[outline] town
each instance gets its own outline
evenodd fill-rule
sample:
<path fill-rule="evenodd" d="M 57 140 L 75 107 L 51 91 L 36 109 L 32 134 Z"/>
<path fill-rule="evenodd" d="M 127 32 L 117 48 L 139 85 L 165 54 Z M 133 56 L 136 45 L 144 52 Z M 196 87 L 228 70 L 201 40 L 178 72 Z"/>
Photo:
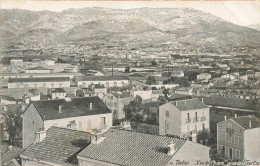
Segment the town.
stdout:
<path fill-rule="evenodd" d="M 141 166 L 192 165 L 226 165 L 234 163 L 260 165 L 260 109 L 260 55 L 260 50 L 254 47 L 210 47 L 203 45 L 192 46 L 188 44 L 180 46 L 173 42 L 159 43 L 138 40 L 134 42 L 85 42 L 48 45 L 38 44 L 21 43 L 7 47 L 3 47 L 1 61 L 1 165 L 29 166 L 36 165 L 74 166 L 137 165 Z"/>

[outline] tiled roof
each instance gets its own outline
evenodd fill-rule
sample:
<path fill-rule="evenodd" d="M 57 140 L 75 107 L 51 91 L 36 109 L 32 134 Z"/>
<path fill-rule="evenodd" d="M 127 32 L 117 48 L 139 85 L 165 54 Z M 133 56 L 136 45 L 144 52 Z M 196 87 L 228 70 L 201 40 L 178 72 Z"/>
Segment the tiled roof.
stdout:
<path fill-rule="evenodd" d="M 168 97 L 169 102 L 170 101 L 173 101 L 187 99 L 192 99 L 192 96 L 188 95 L 186 95 L 174 93 L 172 94 Z"/>
<path fill-rule="evenodd" d="M 181 111 L 192 110 L 199 109 L 208 108 L 207 105 L 206 105 L 200 101 L 201 100 L 195 98 L 195 99 L 182 100 L 176 101 L 172 101 L 171 103 L 175 106 Z M 176 104 L 177 101 L 177 106 Z"/>
<path fill-rule="evenodd" d="M 231 119 L 234 121 L 244 128 L 244 129 L 248 129 L 260 127 L 260 119 L 259 119 L 256 117 L 252 115 L 248 116 L 243 116 Z M 249 121 L 251 121 L 251 128 L 249 125 Z"/>
<path fill-rule="evenodd" d="M 245 109 L 254 110 L 256 106 L 256 103 L 254 101 L 250 100 L 234 98 L 231 98 L 219 96 L 212 96 L 210 97 L 205 97 L 204 99 L 204 103 L 208 105 L 219 106 L 225 107 L 236 108 Z"/>
<path fill-rule="evenodd" d="M 28 70 L 51 70 L 43 67 L 32 67 L 34 68 L 25 69 Z"/>
<path fill-rule="evenodd" d="M 61 119 L 65 118 L 83 116 L 100 114 L 111 113 L 111 112 L 108 107 L 104 104 L 100 98 L 96 96 L 92 96 L 94 97 L 73 98 L 71 98 L 71 101 L 67 101 L 64 99 L 51 100 L 43 101 L 34 101 L 32 102 L 35 106 L 42 118 L 45 120 Z M 59 106 L 62 106 L 61 113 L 59 113 Z M 92 103 L 92 110 L 90 110 L 90 103 Z"/>
<path fill-rule="evenodd" d="M 179 150 L 181 146 L 185 143 L 186 140 L 182 139 L 175 138 L 163 136 L 145 134 L 129 131 L 113 129 L 109 129 L 104 135 L 106 137 L 101 143 L 97 144 L 91 144 L 87 147 L 81 152 L 80 152 L 78 156 L 92 159 L 115 164 L 119 165 L 134 166 L 155 166 L 166 165 L 168 161 L 172 158 L 173 155 L 167 155 L 166 150 L 167 145 L 172 141 L 175 143 L 176 150 Z"/>
<path fill-rule="evenodd" d="M 56 89 L 52 89 L 52 93 L 66 93 L 66 91 L 62 88 L 54 88 Z"/>
<path fill-rule="evenodd" d="M 87 77 L 83 77 L 78 80 L 81 81 L 104 81 L 119 80 L 128 80 L 128 77 L 126 76 L 85 76 Z"/>
<path fill-rule="evenodd" d="M 66 165 L 78 165 L 76 155 L 82 150 L 89 145 L 90 141 L 90 133 L 86 132 L 80 131 L 64 128 L 56 127 L 52 126 L 47 132 L 46 137 L 43 141 L 39 143 L 33 144 L 26 149 L 21 155 L 22 158 L 26 157 L 27 158 L 32 158 L 36 159 L 40 161 L 45 161 L 50 162 L 55 164 Z"/>
<path fill-rule="evenodd" d="M 22 153 L 24 149 L 17 147 L 13 147 L 12 150 L 8 150 L 8 145 L 4 143 L 1 143 L 1 165 L 5 165 L 11 162 L 11 160 L 15 158 L 16 159 L 17 157 L 18 159 L 21 153 Z"/>
<path fill-rule="evenodd" d="M 8 79 L 8 83 L 24 82 L 57 82 L 70 81 L 70 78 L 68 77 L 34 77 L 32 78 L 10 78 Z"/>

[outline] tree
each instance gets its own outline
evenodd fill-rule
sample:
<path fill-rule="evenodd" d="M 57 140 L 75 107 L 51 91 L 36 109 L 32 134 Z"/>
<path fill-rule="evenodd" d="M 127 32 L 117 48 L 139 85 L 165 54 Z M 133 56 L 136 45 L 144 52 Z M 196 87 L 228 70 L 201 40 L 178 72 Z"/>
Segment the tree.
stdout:
<path fill-rule="evenodd" d="M 156 83 L 156 81 L 154 77 L 150 76 L 149 76 L 146 81 L 146 84 L 151 85 L 157 84 Z"/>
<path fill-rule="evenodd" d="M 16 107 L 12 110 L 8 111 L 3 114 L 4 118 L 4 122 L 6 127 L 6 132 L 7 132 L 9 136 L 9 140 L 10 144 L 13 144 L 13 141 L 18 138 L 22 131 L 22 112 L 20 107 Z"/>
<path fill-rule="evenodd" d="M 203 145 L 207 145 L 210 138 L 210 134 L 209 134 L 208 130 L 204 130 L 200 131 L 197 135 L 197 141 L 198 143 L 202 143 Z"/>
<path fill-rule="evenodd" d="M 156 66 L 157 64 L 158 63 L 154 60 L 150 63 L 152 63 L 152 66 Z"/>
<path fill-rule="evenodd" d="M 169 89 L 165 89 L 161 92 L 165 95 L 166 99 L 170 93 L 169 90 Z"/>
<path fill-rule="evenodd" d="M 189 86 L 189 82 L 188 82 L 187 78 L 183 77 L 179 78 L 175 81 L 175 82 L 179 84 L 180 87 L 188 87 Z"/>
<path fill-rule="evenodd" d="M 125 116 L 126 120 L 132 120 L 135 115 L 140 112 L 141 112 L 142 108 L 141 106 L 142 102 L 142 98 L 140 96 L 136 96 L 134 100 L 129 103 L 129 104 L 124 106 L 124 108 Z"/>
<path fill-rule="evenodd" d="M 125 68 L 125 73 L 129 73 L 130 71 L 130 67 L 128 66 L 126 67 Z"/>

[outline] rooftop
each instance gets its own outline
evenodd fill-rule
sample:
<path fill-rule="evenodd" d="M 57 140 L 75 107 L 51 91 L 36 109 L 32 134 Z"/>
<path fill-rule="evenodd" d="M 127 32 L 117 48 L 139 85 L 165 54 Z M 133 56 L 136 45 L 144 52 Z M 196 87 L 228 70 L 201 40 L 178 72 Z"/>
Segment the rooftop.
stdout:
<path fill-rule="evenodd" d="M 66 93 L 66 91 L 62 88 L 54 88 L 56 89 L 52 89 L 52 93 Z"/>
<path fill-rule="evenodd" d="M 204 99 L 204 103 L 208 105 L 217 106 L 227 107 L 234 108 L 245 109 L 252 110 L 256 109 L 256 102 L 252 100 L 243 99 L 233 98 L 218 96 L 213 96 L 209 97 L 205 97 Z"/>
<path fill-rule="evenodd" d="M 112 93 L 116 98 L 120 97 L 121 98 L 125 98 L 130 97 L 130 92 L 124 92 L 120 93 Z"/>
<path fill-rule="evenodd" d="M 171 103 L 181 111 L 191 110 L 200 109 L 208 108 L 208 106 L 200 101 L 199 99 L 195 98 L 193 99 L 181 100 L 175 101 L 171 101 Z"/>
<path fill-rule="evenodd" d="M 256 117 L 252 115 L 248 115 L 250 116 L 243 116 L 235 118 L 232 118 L 232 120 L 239 124 L 241 126 L 245 129 L 257 128 L 260 127 L 260 120 Z M 249 125 L 249 121 L 251 121 L 251 128 Z"/>
<path fill-rule="evenodd" d="M 17 147 L 12 147 L 12 150 L 8 150 L 8 145 L 4 143 L 1 143 L 1 165 L 7 165 L 13 160 L 11 159 L 15 159 L 19 158 L 20 154 L 22 153 L 24 149 Z"/>
<path fill-rule="evenodd" d="M 32 104 L 34 104 L 39 113 L 44 120 L 62 119 L 65 118 L 83 116 L 111 113 L 111 112 L 108 107 L 104 104 L 100 98 L 96 96 L 92 96 L 94 97 L 73 98 L 69 100 L 63 99 L 50 100 L 44 101 L 33 101 Z M 90 103 L 92 103 L 92 110 L 90 110 Z M 61 106 L 61 112 L 59 112 L 59 106 Z"/>
<path fill-rule="evenodd" d="M 26 82 L 57 82 L 70 81 L 70 78 L 68 77 L 34 77 L 32 78 L 10 78 L 8 79 L 8 83 Z"/>
<path fill-rule="evenodd" d="M 104 81 L 119 80 L 128 80 L 128 77 L 126 76 L 87 76 L 80 78 L 79 81 Z"/>
<path fill-rule="evenodd" d="M 85 148 L 82 152 L 80 152 L 78 156 L 92 159 L 115 164 L 119 165 L 144 166 L 151 166 L 166 165 L 168 161 L 172 158 L 173 155 L 167 155 L 166 150 L 167 145 L 172 141 L 175 145 L 177 152 L 186 141 L 186 140 L 182 139 L 162 136 L 145 134 L 144 133 L 140 133 L 129 131 L 113 129 L 109 129 L 104 135 L 105 139 L 101 143 L 97 144 L 91 144 Z"/>
<path fill-rule="evenodd" d="M 32 68 L 25 69 L 28 70 L 51 70 L 43 67 L 34 67 Z"/>
<path fill-rule="evenodd" d="M 33 144 L 26 149 L 22 154 L 21 157 L 27 157 L 36 159 L 41 161 L 45 161 L 61 165 L 78 165 L 78 161 L 76 157 L 79 152 L 89 145 L 90 141 L 90 134 L 87 132 L 79 131 L 66 128 L 55 127 L 53 126 L 47 130 L 46 138 L 43 141 L 39 143 Z"/>

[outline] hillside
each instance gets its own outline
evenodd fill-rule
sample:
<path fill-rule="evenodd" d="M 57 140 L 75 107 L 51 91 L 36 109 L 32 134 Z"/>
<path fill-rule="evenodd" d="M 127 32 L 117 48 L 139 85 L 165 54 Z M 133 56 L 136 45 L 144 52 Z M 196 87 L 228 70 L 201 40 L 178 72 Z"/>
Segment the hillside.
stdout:
<path fill-rule="evenodd" d="M 152 43 L 158 43 L 171 42 L 184 47 L 196 47 L 202 45 L 206 47 L 243 47 L 247 46 L 255 48 L 260 48 L 260 32 L 251 28 L 239 26 L 223 20 L 213 15 L 189 8 L 167 9 L 146 8 L 125 10 L 118 9 L 94 8 L 84 8 L 82 9 L 69 9 L 59 13 L 45 11 L 35 12 L 24 10 L 9 10 L 3 9 L 0 11 L 1 17 L 0 35 L 4 46 L 14 45 L 19 42 L 31 44 L 33 43 L 42 44 L 54 44 L 78 41 L 118 41 L 123 40 L 127 42 L 135 41 L 142 42 L 150 41 Z"/>

